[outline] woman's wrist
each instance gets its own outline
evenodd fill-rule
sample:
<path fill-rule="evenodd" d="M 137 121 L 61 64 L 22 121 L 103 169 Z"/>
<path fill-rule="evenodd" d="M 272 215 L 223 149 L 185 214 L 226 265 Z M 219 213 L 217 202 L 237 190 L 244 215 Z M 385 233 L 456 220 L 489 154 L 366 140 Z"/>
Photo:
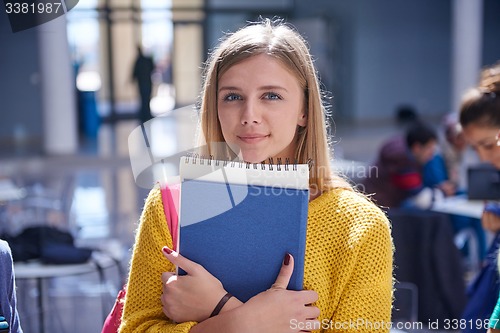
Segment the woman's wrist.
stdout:
<path fill-rule="evenodd" d="M 226 293 L 220 300 L 217 304 L 209 317 L 210 318 L 218 315 L 227 302 L 234 296 L 227 292 Z"/>
<path fill-rule="evenodd" d="M 244 304 L 243 303 L 235 297 L 233 296 L 227 301 L 220 311 L 220 313 L 226 312 L 234 309 Z"/>
<path fill-rule="evenodd" d="M 244 308 L 244 303 L 240 301 L 235 297 L 231 297 L 226 303 L 218 315 L 198 323 L 189 331 L 192 333 L 199 333 L 225 332 L 230 333 L 234 332 L 241 333 L 250 333 L 255 332 L 254 323 L 248 315 L 248 311 Z"/>
<path fill-rule="evenodd" d="M 215 307 L 209 317 L 210 318 L 217 316 L 218 314 L 232 310 L 244 304 L 235 297 L 228 292 L 226 292 Z"/>

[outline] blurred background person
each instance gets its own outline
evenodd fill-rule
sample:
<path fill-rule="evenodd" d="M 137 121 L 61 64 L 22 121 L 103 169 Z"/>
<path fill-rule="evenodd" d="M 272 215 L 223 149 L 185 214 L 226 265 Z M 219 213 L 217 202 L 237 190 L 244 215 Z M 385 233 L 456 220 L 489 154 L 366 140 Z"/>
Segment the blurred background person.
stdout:
<path fill-rule="evenodd" d="M 465 188 L 465 184 L 461 170 L 463 162 L 463 155 L 466 147 L 466 143 L 457 118 L 455 114 L 449 114 L 444 117 L 440 130 L 443 133 L 438 133 L 438 147 L 432 159 L 424 165 L 424 185 L 432 187 L 436 186 L 441 188 L 446 195 L 454 195 L 459 192 L 463 192 Z"/>
<path fill-rule="evenodd" d="M 12 255 L 10 248 L 7 242 L 0 240 L 0 316 L 4 317 L 9 326 L 9 330 L 6 332 L 15 333 L 22 333 L 23 331 L 21 327 L 17 307 L 16 289 Z"/>
<path fill-rule="evenodd" d="M 467 146 L 464 135 L 461 129 L 456 113 L 446 114 L 443 120 L 443 124 L 442 126 L 444 137 L 440 145 L 447 172 L 448 179 L 454 184 L 455 184 L 458 191 L 463 191 L 465 188 L 465 174 L 462 170 L 462 166 L 464 162 L 464 153 Z"/>
<path fill-rule="evenodd" d="M 460 113 L 460 120 L 466 140 L 478 154 L 482 161 L 492 164 L 496 169 L 500 170 L 500 81 L 500 61 L 497 64 L 489 68 L 483 70 L 480 83 L 477 88 L 470 90 L 464 97 Z M 491 212 L 486 211 L 482 217 L 482 222 L 485 229 L 496 233 L 500 231 L 500 216 Z"/>
<path fill-rule="evenodd" d="M 134 63 L 132 77 L 136 82 L 140 96 L 140 101 L 139 119 L 141 123 L 145 123 L 152 118 L 150 106 L 150 102 L 152 93 L 152 86 L 153 88 L 152 77 L 153 72 L 155 69 L 155 65 L 152 57 L 144 54 L 142 49 L 139 45 L 137 48 L 137 57 Z"/>
<path fill-rule="evenodd" d="M 405 207 L 429 208 L 436 194 L 442 198 L 443 194 L 425 187 L 423 180 L 423 166 L 432 159 L 436 151 L 438 139 L 436 131 L 430 126 L 422 122 L 414 122 L 406 131 L 405 135 L 397 135 L 389 139 L 381 146 L 375 163 L 378 173 L 375 177 L 369 177 L 364 180 L 366 193 L 372 194 L 377 204 L 386 207 Z"/>
<path fill-rule="evenodd" d="M 480 83 L 464 95 L 460 110 L 460 122 L 466 140 L 477 153 L 483 162 L 491 163 L 496 169 L 500 171 L 500 63 L 484 69 L 481 73 Z M 500 241 L 500 216 L 498 203 L 494 206 L 489 206 L 497 209 L 485 209 L 481 218 L 483 227 L 496 235 L 486 256 L 482 270 L 470 287 L 468 292 L 469 300 L 463 316 L 464 320 L 485 320 L 491 316 L 499 294 L 499 278 L 497 266 L 498 261 L 497 254 Z M 499 329 L 499 312 L 495 311 L 490 321 L 490 328 Z M 472 328 L 468 328 L 463 332 L 474 332 L 485 331 Z"/>
<path fill-rule="evenodd" d="M 448 114 L 443 119 L 438 137 L 438 147 L 434 155 L 423 167 L 423 183 L 424 187 L 437 188 L 441 190 L 445 196 L 452 196 L 465 194 L 465 165 L 464 154 L 466 147 L 466 142 L 459 123 L 458 118 L 455 114 Z M 478 246 L 478 257 L 474 258 L 474 262 L 479 262 L 485 257 L 487 246 L 485 233 L 481 225 L 480 219 L 459 215 L 450 214 L 450 220 L 452 224 L 455 235 L 459 235 L 463 231 L 465 236 L 470 229 L 472 231 Z M 457 243 L 464 256 L 469 256 L 468 240 Z"/>

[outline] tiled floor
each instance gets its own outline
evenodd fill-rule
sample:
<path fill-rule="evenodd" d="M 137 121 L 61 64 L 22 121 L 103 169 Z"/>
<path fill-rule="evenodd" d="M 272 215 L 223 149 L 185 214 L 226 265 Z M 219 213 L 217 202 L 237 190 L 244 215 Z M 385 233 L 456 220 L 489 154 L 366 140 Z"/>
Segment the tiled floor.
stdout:
<path fill-rule="evenodd" d="M 68 228 L 76 236 L 78 244 L 111 249 L 121 260 L 122 267 L 126 270 L 137 223 L 148 189 L 140 186 L 134 181 L 134 172 L 142 170 L 144 166 L 131 167 L 128 150 L 145 143 L 134 141 L 128 136 L 132 133 L 143 133 L 135 120 L 119 122 L 114 126 L 102 125 L 96 138 L 82 140 L 79 153 L 72 156 L 42 156 L 22 147 L 3 152 L 0 158 L 0 177 L 9 178 L 18 186 L 26 189 L 28 196 L 23 200 L 14 200 L 0 206 L 0 230 L 16 231 L 27 225 L 35 223 L 50 223 Z M 43 314 L 48 332 L 56 333 L 63 332 L 100 332 L 104 314 L 111 310 L 116 292 L 122 281 L 116 269 L 110 268 L 105 272 L 110 281 L 103 287 L 99 285 L 98 275 L 94 273 L 69 277 L 51 279 L 45 281 L 48 311 Z M 170 115 L 146 129 L 151 140 L 151 149 L 154 155 L 170 155 L 192 147 L 196 120 L 188 110 L 180 113 Z M 382 140 L 398 130 L 392 125 L 364 128 L 338 125 L 336 140 L 336 156 L 367 163 L 373 159 L 378 146 Z M 37 309 L 38 295 L 35 281 L 18 280 L 19 309 L 25 332 L 37 332 L 40 327 Z M 151 139 L 158 135 L 158 139 Z"/>

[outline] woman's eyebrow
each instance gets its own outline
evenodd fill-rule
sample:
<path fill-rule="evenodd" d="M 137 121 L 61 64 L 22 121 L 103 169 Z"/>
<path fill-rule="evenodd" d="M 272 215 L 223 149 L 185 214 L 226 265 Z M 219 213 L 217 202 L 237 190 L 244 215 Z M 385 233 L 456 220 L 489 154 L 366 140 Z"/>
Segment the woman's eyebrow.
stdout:
<path fill-rule="evenodd" d="M 241 90 L 241 89 L 235 86 L 221 86 L 223 87 L 219 87 L 218 91 L 230 90 L 234 91 L 237 90 L 235 91 Z"/>
<path fill-rule="evenodd" d="M 265 85 L 267 86 L 262 86 L 257 89 L 260 90 L 282 90 L 286 92 L 288 92 L 288 91 L 285 87 L 277 85 Z M 241 88 L 234 86 L 221 86 L 223 87 L 219 87 L 219 91 L 228 90 L 238 91 L 242 90 Z"/>
<path fill-rule="evenodd" d="M 263 86 L 258 89 L 261 90 L 282 90 L 288 92 L 288 91 L 285 87 L 277 85 L 266 85 L 268 86 Z"/>
<path fill-rule="evenodd" d="M 487 144 L 495 141 L 493 140 L 497 138 L 489 137 L 485 137 L 487 138 L 484 138 L 478 141 L 476 144 L 482 145 Z"/>

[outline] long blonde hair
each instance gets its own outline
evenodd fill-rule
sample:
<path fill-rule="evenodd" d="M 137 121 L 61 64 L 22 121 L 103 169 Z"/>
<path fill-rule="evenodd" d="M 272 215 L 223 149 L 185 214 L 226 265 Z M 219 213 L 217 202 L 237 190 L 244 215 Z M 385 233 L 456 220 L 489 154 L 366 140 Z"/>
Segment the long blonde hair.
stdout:
<path fill-rule="evenodd" d="M 297 136 L 297 149 L 295 153 L 297 163 L 310 163 L 310 187 L 321 193 L 335 187 L 350 187 L 345 180 L 333 174 L 330 164 L 329 142 L 327 138 L 326 115 L 317 74 L 306 42 L 300 34 L 291 26 L 279 20 L 264 19 L 259 22 L 250 24 L 227 37 L 210 55 L 205 67 L 203 87 L 200 106 L 201 126 L 206 143 L 225 141 L 222 132 L 217 112 L 217 99 L 218 81 L 223 74 L 234 65 L 244 60 L 257 55 L 264 54 L 274 57 L 294 75 L 304 92 L 304 106 L 307 122 L 306 126 L 298 129 Z M 219 152 L 209 151 L 209 155 L 218 156 Z"/>

